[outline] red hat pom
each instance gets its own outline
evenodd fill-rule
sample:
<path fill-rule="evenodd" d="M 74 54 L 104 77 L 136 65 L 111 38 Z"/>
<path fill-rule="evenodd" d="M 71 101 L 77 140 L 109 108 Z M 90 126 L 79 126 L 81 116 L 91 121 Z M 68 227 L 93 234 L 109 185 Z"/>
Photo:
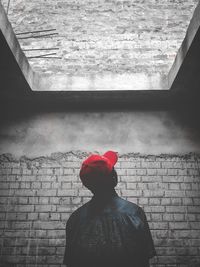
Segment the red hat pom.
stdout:
<path fill-rule="evenodd" d="M 107 158 L 108 158 L 112 165 L 113 167 L 115 165 L 118 159 L 118 153 L 113 151 L 108 151 L 104 154 L 102 155 Z"/>

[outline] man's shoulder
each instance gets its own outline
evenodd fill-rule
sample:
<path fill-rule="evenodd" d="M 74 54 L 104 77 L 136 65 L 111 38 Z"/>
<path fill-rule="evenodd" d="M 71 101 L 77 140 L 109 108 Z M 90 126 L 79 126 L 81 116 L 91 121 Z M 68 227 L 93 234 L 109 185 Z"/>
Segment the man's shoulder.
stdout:
<path fill-rule="evenodd" d="M 125 211 L 123 212 L 132 213 L 138 213 L 143 214 L 144 212 L 142 208 L 135 203 L 132 202 L 120 197 L 119 198 L 118 196 L 117 201 L 121 210 Z"/>
<path fill-rule="evenodd" d="M 82 215 L 87 211 L 89 204 L 91 200 L 87 202 L 86 203 L 79 207 L 74 211 L 72 212 L 69 218 L 70 221 L 74 220 L 81 216 Z"/>

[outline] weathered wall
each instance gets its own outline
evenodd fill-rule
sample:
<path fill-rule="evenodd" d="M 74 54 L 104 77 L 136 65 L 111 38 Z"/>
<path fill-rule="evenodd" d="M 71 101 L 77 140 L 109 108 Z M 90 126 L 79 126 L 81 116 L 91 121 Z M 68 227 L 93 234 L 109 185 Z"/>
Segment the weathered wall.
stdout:
<path fill-rule="evenodd" d="M 5 262 L 3 266 L 23 266 L 59 267 L 62 262 L 65 242 L 65 224 L 72 211 L 90 199 L 91 193 L 83 188 L 78 177 L 80 165 L 88 153 L 74 152 L 68 153 L 61 153 L 53 154 L 49 157 L 43 157 L 32 159 L 25 158 L 15 159 L 10 155 L 2 155 L 0 159 L 1 165 L 0 174 L 0 193 L 1 263 Z M 117 189 L 119 195 L 140 205 L 146 212 L 155 243 L 158 256 L 152 262 L 152 266 L 163 267 L 196 267 L 200 265 L 200 190 L 199 170 L 200 164 L 200 156 L 193 154 L 182 156 L 163 155 L 159 156 L 151 156 L 135 154 L 121 154 L 116 167 L 119 177 L 119 182 Z"/>
<path fill-rule="evenodd" d="M 29 59 L 31 64 L 35 70 L 51 74 L 60 73 L 75 75 L 104 74 L 141 73 L 158 73 L 167 74 L 185 35 L 186 30 L 198 0 L 177 1 L 165 0 L 151 0 L 147 1 L 139 0 L 122 0 L 118 1 L 112 0 L 86 0 L 55 1 L 53 0 L 45 1 L 31 0 L 33 1 L 18 0 L 10 1 L 8 16 L 16 33 L 30 31 L 45 29 L 56 29 L 57 35 L 49 37 L 26 39 L 19 40 L 23 49 L 50 48 L 58 47 L 59 50 L 51 51 L 25 51 L 26 55 L 30 57 L 55 52 L 57 57 L 62 58 L 33 58 Z M 4 7 L 7 9 L 8 0 L 3 0 Z"/>
<path fill-rule="evenodd" d="M 120 158 L 116 168 L 119 175 L 119 183 L 117 189 L 119 195 L 142 206 L 146 211 L 156 246 L 158 255 L 152 262 L 152 266 L 161 267 L 197 267 L 200 263 L 200 228 L 199 224 L 200 214 L 200 183 L 199 174 L 200 159 L 199 155 L 200 145 L 198 121 L 194 113 L 173 111 L 152 111 L 81 112 L 36 112 L 31 111 L 15 112 L 9 111 L 1 116 L 0 143 L 0 215 L 1 249 L 0 253 L 3 266 L 28 267 L 45 267 L 49 266 L 60 267 L 62 262 L 65 240 L 65 224 L 72 211 L 90 199 L 91 195 L 81 184 L 78 175 L 81 162 L 90 152 L 97 151 L 102 152 L 111 149 L 120 152 Z"/>

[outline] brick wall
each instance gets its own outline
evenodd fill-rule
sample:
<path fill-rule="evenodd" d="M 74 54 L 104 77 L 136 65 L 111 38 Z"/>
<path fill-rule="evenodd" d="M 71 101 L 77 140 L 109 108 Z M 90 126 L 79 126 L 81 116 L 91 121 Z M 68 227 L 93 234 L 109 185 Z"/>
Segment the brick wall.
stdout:
<path fill-rule="evenodd" d="M 0 244 L 1 266 L 15 266 L 60 267 L 62 262 L 65 242 L 65 224 L 72 211 L 90 199 L 91 193 L 83 188 L 78 177 L 80 163 L 87 154 L 80 152 L 72 152 L 64 154 L 57 153 L 47 157 L 28 159 L 24 157 L 17 160 L 10 155 L 1 155 L 0 160 L 1 164 L 0 173 Z M 162 155 L 158 156 L 147 156 L 136 154 L 121 155 L 116 168 L 119 176 L 119 182 L 117 189 L 119 195 L 140 205 L 146 212 L 155 243 L 158 256 L 152 262 L 152 266 L 163 267 L 195 267 L 200 266 L 200 180 L 199 176 L 200 156 L 191 154 L 183 156 Z"/>
<path fill-rule="evenodd" d="M 34 58 L 28 59 L 35 70 L 47 73 L 61 73 L 75 75 L 83 75 L 105 73 L 139 73 L 143 72 L 150 73 L 155 72 L 167 74 L 171 66 L 177 52 L 183 40 L 187 28 L 198 0 L 177 0 L 173 1 L 169 0 L 150 0 L 146 1 L 140 0 L 83 0 L 63 0 L 57 1 L 51 0 L 45 1 L 31 0 L 33 1 L 18 0 L 11 1 L 8 16 L 16 33 L 30 31 L 45 29 L 56 29 L 57 35 L 49 37 L 26 39 L 19 39 L 22 49 L 51 48 L 59 47 L 59 50 L 49 51 L 24 51 L 28 57 L 41 55 L 47 53 L 56 52 L 56 57 L 62 58 Z M 8 0 L 1 0 L 6 10 L 8 5 Z"/>

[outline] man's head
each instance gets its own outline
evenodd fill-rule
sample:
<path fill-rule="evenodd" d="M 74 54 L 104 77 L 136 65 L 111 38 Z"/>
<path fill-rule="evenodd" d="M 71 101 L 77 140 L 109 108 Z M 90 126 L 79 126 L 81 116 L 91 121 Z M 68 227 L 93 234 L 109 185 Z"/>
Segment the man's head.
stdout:
<path fill-rule="evenodd" d="M 96 191 L 101 191 L 113 189 L 117 184 L 117 174 L 115 170 L 114 171 L 114 166 L 118 160 L 118 156 L 116 152 L 111 151 L 107 151 L 106 153 L 102 155 L 103 156 L 94 154 L 90 156 L 84 161 L 83 161 L 80 172 L 80 177 L 83 184 L 85 186 L 94 193 L 98 192 Z"/>

